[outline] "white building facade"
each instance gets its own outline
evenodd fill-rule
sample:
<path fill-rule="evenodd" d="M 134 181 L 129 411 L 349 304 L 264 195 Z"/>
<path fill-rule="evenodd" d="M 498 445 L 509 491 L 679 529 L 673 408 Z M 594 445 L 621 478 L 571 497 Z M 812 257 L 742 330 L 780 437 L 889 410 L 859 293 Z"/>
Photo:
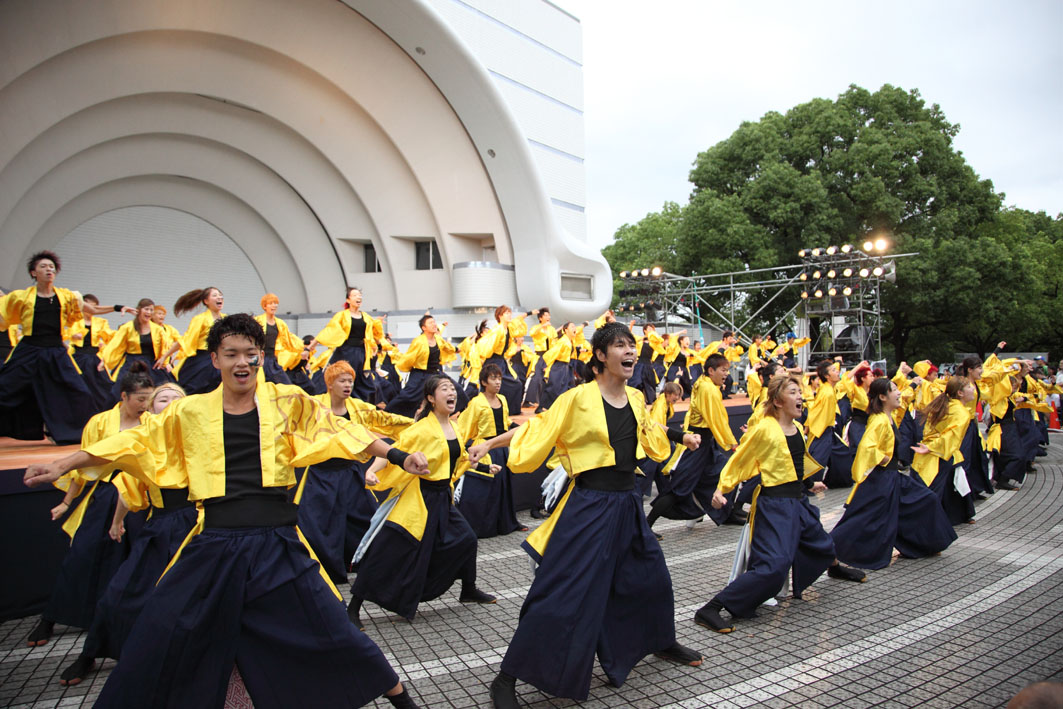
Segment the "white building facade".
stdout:
<path fill-rule="evenodd" d="M 310 333 L 341 305 L 346 284 L 362 287 L 366 307 L 408 322 L 397 337 L 413 336 L 409 323 L 428 307 L 441 312 L 462 331 L 500 303 L 529 308 L 549 306 L 562 318 L 589 319 L 608 307 L 612 279 L 603 257 L 585 243 L 581 31 L 578 20 L 545 0 L 146 0 L 10 0 L 0 5 L 0 272 L 0 287 L 26 286 L 24 262 L 37 249 L 54 249 L 64 258 L 59 284 L 127 304 L 145 296 L 167 305 L 186 290 L 213 285 L 226 292 L 226 310 L 257 312 L 260 295 L 273 291 L 300 334 Z"/>

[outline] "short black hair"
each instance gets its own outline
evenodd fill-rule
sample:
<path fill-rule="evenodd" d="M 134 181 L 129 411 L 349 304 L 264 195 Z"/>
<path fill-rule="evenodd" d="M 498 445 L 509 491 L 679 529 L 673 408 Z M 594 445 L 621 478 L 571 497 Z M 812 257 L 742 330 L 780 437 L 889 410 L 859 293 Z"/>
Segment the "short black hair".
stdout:
<path fill-rule="evenodd" d="M 600 351 L 607 355 L 608 348 L 616 342 L 635 344 L 635 338 L 626 325 L 615 321 L 607 323 L 595 331 L 591 341 L 592 354 L 590 362 L 590 366 L 595 374 L 604 371 L 605 363 L 597 358 L 596 353 Z"/>
<path fill-rule="evenodd" d="M 705 369 L 717 369 L 725 364 L 729 364 L 727 358 L 723 355 L 717 352 L 708 356 L 705 361 Z"/>
<path fill-rule="evenodd" d="M 434 319 L 434 316 L 428 313 L 426 313 L 419 319 L 418 324 L 419 328 L 423 331 L 425 322 L 429 319 Z"/>
<path fill-rule="evenodd" d="M 537 318 L 541 321 L 544 315 L 550 314 L 550 311 L 548 307 L 543 307 L 539 309 L 539 313 L 537 314 Z"/>
<path fill-rule="evenodd" d="M 55 252 L 48 250 L 43 250 L 32 255 L 27 263 L 27 272 L 31 275 L 39 261 L 46 259 L 51 260 L 55 265 L 57 274 L 61 269 L 61 263 L 59 257 Z"/>
<path fill-rule="evenodd" d="M 816 371 L 819 379 L 824 382 L 828 381 L 829 375 L 829 371 L 833 363 L 831 360 L 824 359 L 817 364 Z"/>
<path fill-rule="evenodd" d="M 493 363 L 488 363 L 483 366 L 480 372 L 479 379 L 481 386 L 494 377 L 502 378 L 502 371 L 499 366 Z"/>
<path fill-rule="evenodd" d="M 223 339 L 229 336 L 243 336 L 251 340 L 258 349 L 265 349 L 265 336 L 263 328 L 254 317 L 246 313 L 237 313 L 226 316 L 216 321 L 209 331 L 207 339 L 207 350 L 212 353 L 217 352 Z"/>

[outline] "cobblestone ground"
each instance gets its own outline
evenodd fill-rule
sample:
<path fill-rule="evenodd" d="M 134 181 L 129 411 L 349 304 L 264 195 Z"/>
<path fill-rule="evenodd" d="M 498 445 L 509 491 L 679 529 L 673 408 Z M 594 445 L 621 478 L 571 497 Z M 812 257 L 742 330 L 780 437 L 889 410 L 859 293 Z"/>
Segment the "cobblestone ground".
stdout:
<path fill-rule="evenodd" d="M 652 657 L 640 663 L 620 690 L 609 685 L 596 667 L 587 702 L 552 699 L 518 682 L 519 699 L 530 707 L 706 707 L 789 706 L 1000 707 L 1024 685 L 1046 679 L 1063 680 L 1063 436 L 1053 435 L 1053 447 L 1019 492 L 999 492 L 979 505 L 976 525 L 960 525 L 958 541 L 939 558 L 897 561 L 887 569 L 869 573 L 864 585 L 823 578 L 799 600 L 784 600 L 775 608 L 762 608 L 757 619 L 740 623 L 731 635 L 714 634 L 692 623 L 693 612 L 726 583 L 740 529 L 701 523 L 690 529 L 677 522 L 659 524 L 673 581 L 679 641 L 704 653 L 706 660 L 700 668 L 680 667 Z M 531 577 L 528 559 L 518 546 L 525 533 L 482 541 L 479 554 L 479 586 L 499 596 L 498 605 L 468 606 L 457 603 L 457 590 L 423 606 L 412 624 L 367 603 L 367 631 L 385 651 L 423 707 L 489 707 L 487 690 L 513 631 Z M 0 707 L 90 707 L 114 663 L 107 661 L 81 685 L 66 690 L 58 685 L 59 672 L 77 656 L 82 634 L 62 627 L 49 645 L 31 649 L 23 645 L 34 618 L 0 624 Z M 828 530 L 838 520 L 847 491 L 833 490 L 817 501 Z"/>

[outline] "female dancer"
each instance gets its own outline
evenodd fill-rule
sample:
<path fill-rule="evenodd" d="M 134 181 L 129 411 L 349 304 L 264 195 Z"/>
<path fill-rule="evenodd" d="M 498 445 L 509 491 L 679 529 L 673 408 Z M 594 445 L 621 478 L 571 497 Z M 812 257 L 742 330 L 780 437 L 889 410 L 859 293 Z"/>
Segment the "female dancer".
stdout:
<path fill-rule="evenodd" d="M 638 483 L 640 491 L 644 497 L 652 495 L 653 484 L 656 484 L 658 496 L 668 493 L 671 489 L 671 479 L 667 467 L 667 462 L 659 462 L 647 457 L 639 461 L 638 467 L 641 474 Z M 681 399 L 682 389 L 679 384 L 672 382 L 666 382 L 662 387 L 661 396 L 656 399 L 650 409 L 649 415 L 651 419 L 666 428 L 675 412 L 675 404 Z M 677 447 L 674 442 L 670 442 L 670 448 L 669 461 Z"/>
<path fill-rule="evenodd" d="M 632 374 L 636 354 L 634 338 L 624 325 L 611 322 L 595 332 L 592 341 L 593 380 L 562 395 L 547 412 L 473 449 L 475 461 L 494 448 L 510 445 L 510 466 L 514 471 L 529 472 L 538 468 L 554 448 L 573 481 L 549 518 L 521 545 L 540 564 L 521 611 L 520 621 L 490 691 L 495 707 L 516 708 L 515 683 L 517 677 L 552 695 L 582 700 L 588 696 L 595 653 L 611 683 L 621 687 L 634 665 L 651 652 L 689 666 L 700 666 L 702 655 L 676 643 L 671 581 L 661 548 L 646 523 L 635 479 L 636 462 L 647 455 L 660 462 L 667 456 L 669 439 L 695 450 L 699 442 L 694 435 L 663 427 L 649 419 L 641 393 L 625 385 Z"/>
<path fill-rule="evenodd" d="M 809 455 L 801 429 L 794 421 L 803 413 L 801 386 L 789 378 L 776 377 L 769 382 L 763 417 L 746 435 L 723 471 L 712 505 L 720 509 L 729 503 L 726 496 L 738 483 L 760 474 L 762 482 L 749 515 L 751 534 L 749 568 L 695 613 L 694 622 L 722 634 L 734 630 L 733 623 L 724 620 L 719 612 L 725 609 L 735 618 L 752 618 L 758 606 L 774 596 L 784 585 L 788 571 L 793 568 L 793 589 L 795 599 L 826 570 L 831 577 L 862 582 L 866 578 L 862 572 L 840 566 L 836 561 L 833 541 L 819 522 L 819 509 L 808 502 L 806 492 L 819 493 L 827 489 L 824 483 L 810 480 L 820 465 Z"/>
<path fill-rule="evenodd" d="M 844 514 L 831 533 L 838 559 L 850 565 L 868 569 L 881 569 L 889 565 L 894 547 L 906 558 L 928 557 L 946 549 L 957 536 L 935 495 L 923 485 L 898 472 L 896 427 L 890 414 L 900 406 L 901 395 L 896 385 L 885 377 L 870 383 L 866 430 L 862 435 L 852 467 L 855 482 L 846 504 Z"/>
<path fill-rule="evenodd" d="M 112 406 L 111 388 L 113 384 L 99 355 L 100 349 L 108 343 L 115 333 L 106 319 L 92 315 L 91 311 L 84 313 L 84 319 L 70 328 L 70 334 L 74 362 L 81 371 L 81 375 L 93 397 L 96 413 Z M 82 301 L 92 306 L 99 306 L 98 298 L 91 294 L 85 294 Z"/>
<path fill-rule="evenodd" d="M 275 316 L 279 306 L 279 299 L 274 293 L 267 293 L 259 300 L 264 312 L 254 318 L 263 326 L 266 340 L 264 361 L 261 369 L 266 381 L 283 384 L 292 384 L 286 370 L 293 368 L 299 361 L 307 356 L 301 341 L 289 328 L 285 322 Z"/>
<path fill-rule="evenodd" d="M 125 519 L 129 511 L 136 513 L 150 508 L 150 516 L 134 540 L 128 556 L 112 577 L 97 605 L 95 616 L 86 636 L 81 653 L 60 675 L 60 684 L 66 686 L 78 685 L 95 666 L 95 658 L 104 657 L 119 658 L 121 649 L 136 619 L 166 567 L 196 522 L 196 509 L 188 499 L 187 488 L 163 489 L 120 472 L 111 479 L 119 495 L 110 529 L 110 538 L 120 543 L 125 533 Z M 151 395 L 148 412 L 158 415 L 171 403 L 186 395 L 177 383 L 167 383 L 157 387 Z"/>
<path fill-rule="evenodd" d="M 90 392 L 62 341 L 63 331 L 83 320 L 85 311 L 96 316 L 110 311 L 132 313 L 134 309 L 117 305 L 112 308 L 84 302 L 79 293 L 55 286 L 55 280 L 61 266 L 59 257 L 48 250 L 33 255 L 26 265 L 35 285 L 25 289 L 12 291 L 0 298 L 0 329 L 21 325 L 22 336 L 0 369 L 0 409 L 11 411 L 21 409 L 20 418 L 42 418 L 50 435 L 56 443 L 63 445 L 80 442 L 83 428 L 94 412 L 94 403 Z"/>
<path fill-rule="evenodd" d="M 636 345 L 638 356 L 631 380 L 628 385 L 638 389 L 642 392 L 647 403 L 651 405 L 655 402 L 658 377 L 654 368 L 654 362 L 665 353 L 662 346 L 663 339 L 657 334 L 654 325 L 646 324 L 643 328 L 642 338 L 636 338 Z"/>
<path fill-rule="evenodd" d="M 838 365 L 828 360 L 823 360 L 817 365 L 816 374 L 820 384 L 809 410 L 804 429 L 810 438 L 808 445 L 809 453 L 813 459 L 817 461 L 817 466 L 820 470 L 829 464 L 834 438 L 834 427 L 838 411 L 837 399 L 834 386 L 840 379 Z M 820 475 L 816 479 L 820 479 L 824 476 Z"/>
<path fill-rule="evenodd" d="M 984 363 L 975 356 L 967 356 L 960 365 L 956 376 L 966 377 L 974 389 L 974 398 L 967 404 L 970 420 L 961 445 L 962 465 L 966 475 L 968 484 L 975 499 L 982 499 L 994 493 L 992 481 L 990 477 L 989 460 L 984 439 L 978 423 L 978 403 L 986 399 L 986 393 L 995 383 L 997 379 L 1006 377 L 1006 373 L 1001 368 L 992 376 L 983 378 Z M 1001 341 L 998 345 L 997 352 L 1007 343 Z"/>
<path fill-rule="evenodd" d="M 550 350 L 542 357 L 545 364 L 544 374 L 545 382 L 540 403 L 542 409 L 548 409 L 557 398 L 572 387 L 573 377 L 573 370 L 572 366 L 574 343 L 577 336 L 577 329 L 574 323 L 568 322 L 561 327 L 561 335 Z"/>
<path fill-rule="evenodd" d="M 298 525 L 328 576 L 335 583 L 346 583 L 349 564 L 378 506 L 377 498 L 365 485 L 377 483 L 376 477 L 368 471 L 369 462 L 358 462 L 343 458 L 333 458 L 308 467 L 304 473 L 294 500 L 299 505 Z M 372 405 L 351 396 L 356 373 L 348 362 L 340 361 L 327 366 L 324 373 L 328 391 L 316 398 L 335 415 L 366 427 L 375 434 L 394 439 L 408 426 L 413 423 L 412 419 L 382 411 Z"/>
<path fill-rule="evenodd" d="M 512 311 L 507 305 L 501 305 L 496 309 L 494 314 L 497 324 L 478 341 L 476 347 L 478 355 L 483 365 L 490 363 L 497 365 L 503 374 L 502 394 L 507 400 L 511 411 L 519 413 L 524 394 L 523 389 L 513 373 L 505 355 L 509 352 L 512 338 L 525 333 L 527 329 L 523 319 L 532 313 L 526 313 L 515 319 Z"/>
<path fill-rule="evenodd" d="M 224 296 L 218 288 L 208 287 L 203 289 L 190 291 L 179 297 L 174 306 L 174 313 L 178 316 L 194 309 L 202 303 L 207 309 L 193 317 L 181 339 L 173 343 L 163 356 L 159 358 L 157 365 L 165 366 L 170 357 L 180 350 L 183 358 L 175 372 L 183 388 L 190 394 L 204 393 L 216 389 L 220 381 L 219 371 L 213 365 L 207 349 L 207 336 L 212 326 L 225 315 L 221 312 L 224 302 Z"/>
<path fill-rule="evenodd" d="M 52 635 L 55 622 L 86 629 L 92 625 L 98 601 L 120 565 L 129 555 L 131 540 L 117 544 L 108 537 L 118 493 L 112 482 L 113 472 L 93 469 L 72 472 L 57 481 L 55 486 L 67 491 L 63 501 L 51 511 L 53 521 L 65 516 L 86 482 L 92 482 L 92 486 L 63 524 L 63 528 L 71 537 L 71 545 L 62 563 L 51 598 L 38 624 L 26 639 L 29 647 L 47 644 Z M 83 447 L 137 425 L 142 421 L 154 388 L 145 363 L 137 362 L 128 370 L 121 381 L 121 402 L 113 408 L 92 417 L 86 426 L 82 438 Z M 144 520 L 142 515 L 137 520 L 137 530 Z"/>
<path fill-rule="evenodd" d="M 440 327 L 434 317 L 427 313 L 418 322 L 421 332 L 411 343 L 405 354 L 395 360 L 396 368 L 409 374 L 403 388 L 397 397 L 388 402 L 387 411 L 406 417 L 413 417 L 424 398 L 424 384 L 429 377 L 435 375 L 446 376 L 442 369 L 456 358 L 456 348 L 442 335 L 447 323 Z M 455 383 L 455 388 L 458 397 L 456 410 L 463 411 L 468 404 L 468 399 Z"/>
<path fill-rule="evenodd" d="M 528 531 L 517 520 L 513 497 L 511 473 L 507 466 L 509 453 L 507 448 L 491 450 L 491 470 L 498 468 L 497 472 L 487 473 L 468 471 L 462 474 L 460 498 L 456 505 L 479 539 L 519 531 Z M 511 426 L 506 398 L 499 396 L 502 383 L 502 373 L 495 364 L 485 364 L 480 373 L 480 394 L 471 400 L 468 407 L 458 420 L 457 425 L 462 441 L 478 443 L 505 433 Z"/>
<path fill-rule="evenodd" d="M 174 380 L 167 367 L 165 354 L 169 345 L 164 329 L 152 321 L 154 302 L 144 297 L 137 304 L 137 314 L 135 320 L 122 324 L 100 354 L 104 366 L 114 373 L 115 382 L 112 391 L 113 399 L 118 399 L 120 392 L 120 384 L 123 374 L 132 363 L 139 361 L 144 362 L 148 367 L 155 386 Z"/>
<path fill-rule="evenodd" d="M 476 535 L 451 500 L 451 479 L 469 465 L 465 448 L 450 420 L 457 400 L 456 389 L 449 378 L 433 374 L 426 382 L 424 402 L 419 419 L 400 434 L 396 444 L 399 448 L 420 450 L 428 457 L 429 471 L 424 474 L 412 475 L 391 464 L 379 474 L 378 489 L 391 489 L 390 495 L 383 505 L 391 508 L 378 530 L 370 530 L 359 565 L 348 610 L 349 618 L 361 628 L 360 609 L 364 600 L 369 600 L 412 621 L 420 602 L 436 599 L 447 591 L 457 579 L 461 580 L 460 603 L 496 603 L 496 598 L 476 588 Z M 483 467 L 484 471 L 497 472 L 497 466 Z"/>
<path fill-rule="evenodd" d="M 992 455 L 995 483 L 998 490 L 1017 490 L 1025 480 L 1027 458 L 1026 448 L 1015 419 L 1016 403 L 1024 400 L 1019 391 L 1019 377 L 1022 371 L 1022 362 L 1014 360 L 1000 361 L 994 353 L 986 361 L 983 376 L 993 382 L 989 388 L 988 397 L 993 423 L 988 432 L 987 447 Z"/>
<path fill-rule="evenodd" d="M 537 316 L 538 322 L 529 330 L 533 341 L 534 352 L 537 357 L 525 394 L 524 405 L 536 407 L 536 412 L 541 411 L 540 403 L 545 382 L 544 372 L 545 368 L 544 355 L 551 348 L 558 337 L 558 332 L 551 324 L 551 314 L 548 308 L 544 307 L 532 312 Z"/>
<path fill-rule="evenodd" d="M 824 480 L 829 488 L 835 488 L 851 486 L 855 480 L 852 466 L 861 439 L 867 427 L 869 402 L 868 391 L 874 379 L 872 370 L 867 362 L 861 362 L 856 368 L 841 378 L 838 389 L 846 394 L 839 406 L 845 401 L 848 417 L 842 415 L 835 427 L 836 436 L 833 443 L 830 461 Z M 843 417 L 848 419 L 845 423 L 840 422 Z"/>
<path fill-rule="evenodd" d="M 181 338 L 181 334 L 174 326 L 164 323 L 168 312 L 164 305 L 157 303 L 153 307 L 152 320 L 153 322 L 164 329 L 167 335 L 167 340 L 171 343 L 177 341 Z"/>
<path fill-rule="evenodd" d="M 350 363 L 356 374 L 352 395 L 369 403 L 377 403 L 373 379 L 375 374 L 371 368 L 372 357 L 376 350 L 376 344 L 383 336 L 383 317 L 379 321 L 361 310 L 363 299 L 361 290 L 356 287 L 347 287 L 344 309 L 336 313 L 328 323 L 310 343 L 311 352 L 320 344 L 334 348 L 331 363 L 342 360 Z"/>
<path fill-rule="evenodd" d="M 674 338 L 672 346 L 665 356 L 667 369 L 665 377 L 666 381 L 675 381 L 680 384 L 683 390 L 683 399 L 690 398 L 692 387 L 692 381 L 688 369 L 688 363 L 693 360 L 693 355 L 689 347 L 690 337 L 680 334 Z"/>
<path fill-rule="evenodd" d="M 911 465 L 920 480 L 936 494 L 950 521 L 954 525 L 963 522 L 973 523 L 975 512 L 970 489 L 966 487 L 966 478 L 961 469 L 959 478 L 954 474 L 959 464 L 954 462 L 971 419 L 966 405 L 975 398 L 974 387 L 966 377 L 953 377 L 947 383 L 944 392 L 931 401 L 920 415 L 923 433 L 922 442 L 913 448 L 916 452 Z M 961 477 L 964 490 L 956 489 Z"/>

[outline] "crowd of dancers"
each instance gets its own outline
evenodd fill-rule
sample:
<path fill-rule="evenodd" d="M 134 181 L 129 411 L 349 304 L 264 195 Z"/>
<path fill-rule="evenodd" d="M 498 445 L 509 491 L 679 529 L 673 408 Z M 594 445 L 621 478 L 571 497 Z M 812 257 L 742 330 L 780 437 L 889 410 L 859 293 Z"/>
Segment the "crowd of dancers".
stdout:
<path fill-rule="evenodd" d="M 59 677 L 64 686 L 80 683 L 103 657 L 117 658 L 97 706 L 221 706 L 235 665 L 257 707 L 292 706 L 312 694 L 321 705 L 360 706 L 384 694 L 395 707 L 416 706 L 387 659 L 365 631 L 360 612 L 366 601 L 412 620 L 420 603 L 440 597 L 460 581 L 459 603 L 492 604 L 497 599 L 477 585 L 477 539 L 525 531 L 515 513 L 512 475 L 546 470 L 540 524 L 521 544 L 538 566 L 514 635 L 489 692 L 495 707 L 517 707 L 517 679 L 553 696 L 586 699 L 596 656 L 611 684 L 622 686 L 633 666 L 650 654 L 687 666 L 699 666 L 703 655 L 676 642 L 672 580 L 653 524 L 660 518 L 744 525 L 731 580 L 693 616 L 697 624 L 724 634 L 782 594 L 798 597 L 821 576 L 859 583 L 894 559 L 940 555 L 957 537 L 953 525 L 975 522 L 975 501 L 1001 490 L 1018 491 L 1047 444 L 1048 397 L 1059 391 L 1028 360 L 1001 359 L 1004 343 L 984 361 L 969 357 L 947 376 L 927 361 L 901 365 L 892 377 L 864 362 L 847 369 L 838 361 L 820 361 L 808 375 L 796 363 L 806 339 L 753 337 L 746 350 L 732 331 L 701 347 L 684 332 L 658 334 L 652 324 L 624 326 L 609 311 L 594 323 L 552 325 L 548 308 L 517 314 L 503 304 L 456 347 L 429 312 L 419 322 L 421 332 L 404 352 L 389 340 L 383 318 L 364 312 L 362 291 L 348 287 L 343 308 L 315 336 L 299 339 L 277 315 L 278 297 L 264 295 L 261 314 L 223 314 L 224 294 L 212 287 L 187 292 L 173 305 L 176 315 L 202 307 L 183 334 L 165 324 L 166 308 L 145 297 L 133 307 L 100 305 L 98 299 L 56 286 L 60 257 L 41 251 L 27 263 L 35 285 L 0 296 L 0 324 L 11 347 L 0 370 L 0 435 L 80 444 L 77 453 L 26 469 L 27 485 L 53 484 L 66 493 L 51 515 L 72 538 L 51 598 L 26 643 L 48 644 L 57 623 L 87 630 L 80 656 Z M 733 390 L 732 368 L 747 362 L 746 386 L 753 412 L 741 430 L 732 430 L 725 402 Z M 829 534 L 809 498 L 829 487 L 850 487 L 843 517 Z M 114 311 L 133 316 L 115 331 L 99 315 Z M 346 610 L 338 588 L 354 574 Z M 676 422 L 675 405 L 688 398 L 687 415 Z M 524 409 L 535 411 L 523 424 L 511 421 Z M 461 357 L 457 380 L 445 371 Z"/>

